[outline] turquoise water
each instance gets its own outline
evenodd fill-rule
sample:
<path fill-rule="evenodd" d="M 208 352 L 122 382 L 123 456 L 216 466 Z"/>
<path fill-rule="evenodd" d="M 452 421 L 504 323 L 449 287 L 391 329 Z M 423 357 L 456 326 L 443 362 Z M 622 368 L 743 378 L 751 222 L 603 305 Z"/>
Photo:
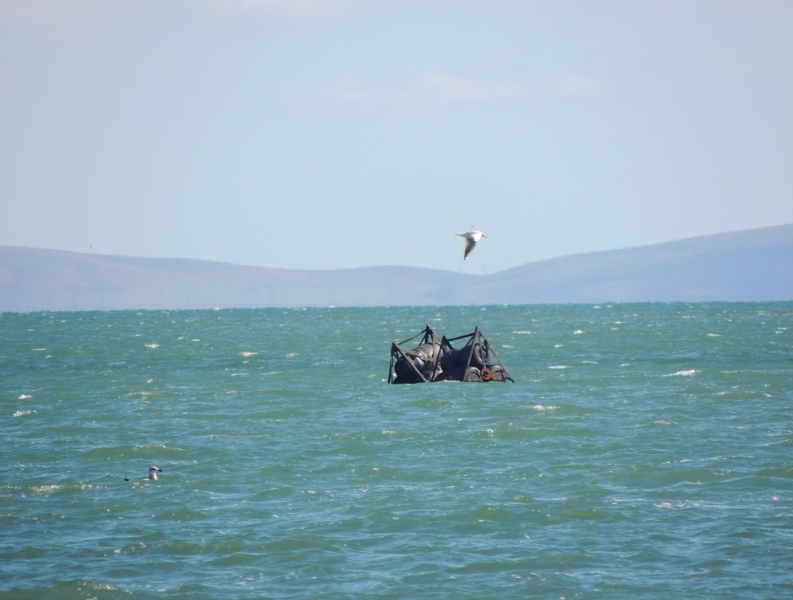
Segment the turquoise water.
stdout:
<path fill-rule="evenodd" d="M 0 596 L 18 598 L 408 598 L 793 598 L 793 303 L 340 309 L 0 314 Z M 451 383 L 387 386 L 389 342 L 415 334 L 428 323 L 448 336 L 464 334 L 480 324 L 517 383 Z M 164 470 L 157 482 L 144 479 L 152 464 Z"/>

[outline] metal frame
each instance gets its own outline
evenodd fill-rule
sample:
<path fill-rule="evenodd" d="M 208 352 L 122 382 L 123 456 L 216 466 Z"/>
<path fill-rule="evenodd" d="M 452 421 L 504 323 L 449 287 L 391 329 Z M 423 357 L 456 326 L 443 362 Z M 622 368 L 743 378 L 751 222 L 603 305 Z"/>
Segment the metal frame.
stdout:
<path fill-rule="evenodd" d="M 451 342 L 463 339 L 467 339 L 466 343 L 459 349 L 463 350 L 470 345 L 462 378 L 464 382 L 472 361 L 474 347 L 478 342 L 481 346 L 486 345 L 495 358 L 505 375 L 505 379 L 514 383 L 514 379 L 499 357 L 496 351 L 484 335 L 478 325 L 472 333 L 450 338 L 442 336 L 433 366 L 433 373 L 436 372 L 442 351 L 455 351 Z M 403 356 L 423 383 L 428 381 L 416 366 L 406 350 L 401 346 L 422 336 L 422 340 L 419 345 L 427 343 L 437 344 L 438 333 L 429 324 L 421 332 L 401 342 L 392 342 L 388 381 L 389 385 L 393 382 L 394 362 Z M 482 370 L 483 374 L 489 365 L 484 365 Z M 481 381 L 489 381 L 490 379 L 483 379 Z"/>
<path fill-rule="evenodd" d="M 401 342 L 392 342 L 390 364 L 389 368 L 388 383 L 392 383 L 392 375 L 396 357 L 397 361 L 400 356 L 404 357 L 423 382 L 428 381 L 420 370 L 415 365 L 411 358 L 401 346 L 406 343 L 416 339 L 420 336 L 423 336 L 419 345 L 427 343 L 438 344 L 437 340 L 438 336 L 437 332 L 428 324 L 426 328 L 419 333 Z M 437 365 L 440 355 L 440 350 L 436 356 L 435 362 L 433 366 L 433 373 Z"/>

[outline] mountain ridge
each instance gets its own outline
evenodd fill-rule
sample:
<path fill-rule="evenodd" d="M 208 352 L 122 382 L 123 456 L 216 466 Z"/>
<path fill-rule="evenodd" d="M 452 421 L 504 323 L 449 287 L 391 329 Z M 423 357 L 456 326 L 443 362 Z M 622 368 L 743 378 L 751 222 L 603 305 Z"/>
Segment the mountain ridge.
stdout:
<path fill-rule="evenodd" d="M 793 300 L 793 224 L 701 236 L 649 245 L 564 256 L 529 263 L 487 275 L 471 275 L 427 268 L 393 265 L 320 271 L 261 267 L 195 259 L 127 257 L 0 245 L 0 311 L 168 309 L 343 306 L 639 302 L 648 301 L 734 301 Z"/>

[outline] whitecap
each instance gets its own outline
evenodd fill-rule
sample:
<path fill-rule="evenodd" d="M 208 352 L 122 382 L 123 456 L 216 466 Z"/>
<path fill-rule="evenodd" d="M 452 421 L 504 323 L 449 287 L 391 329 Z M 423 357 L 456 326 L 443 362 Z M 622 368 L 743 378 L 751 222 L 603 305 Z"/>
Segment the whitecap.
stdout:
<path fill-rule="evenodd" d="M 134 392 L 121 395 L 120 398 L 130 398 L 138 396 L 143 397 L 147 397 L 153 395 L 153 392 L 150 392 L 142 391 L 140 392 Z"/>
<path fill-rule="evenodd" d="M 554 348 L 558 348 L 563 347 L 563 344 L 556 344 L 555 343 Z"/>
<path fill-rule="evenodd" d="M 154 349 L 159 347 L 159 344 L 153 343 L 151 344 L 146 344 L 145 346 L 148 348 Z"/>
<path fill-rule="evenodd" d="M 19 397 L 19 400 L 23 400 L 32 398 L 32 395 L 25 394 L 21 394 Z"/>
<path fill-rule="evenodd" d="M 160 443 L 161 444 L 151 444 L 136 446 L 132 449 L 136 451 L 139 450 L 156 448 L 159 449 L 166 449 L 179 451 L 183 451 L 183 449 L 175 446 L 170 447 L 164 444 Z"/>
<path fill-rule="evenodd" d="M 663 502 L 654 504 L 655 507 L 669 510 L 670 509 L 682 509 L 695 508 L 701 505 L 700 503 L 695 501 L 684 501 L 675 503 L 669 502 Z"/>
<path fill-rule="evenodd" d="M 34 410 L 29 410 L 25 411 L 16 411 L 13 415 L 14 417 L 18 417 L 34 413 L 37 412 Z"/>
<path fill-rule="evenodd" d="M 722 337 L 722 335 L 721 334 L 711 333 L 707 333 L 707 336 L 710 337 Z"/>
<path fill-rule="evenodd" d="M 503 349 L 504 348 L 506 348 L 510 349 L 514 347 L 514 346 L 506 344 L 502 344 Z"/>
<path fill-rule="evenodd" d="M 580 335 L 585 333 L 584 331 L 580 329 L 573 332 L 573 335 Z"/>
<path fill-rule="evenodd" d="M 248 351 L 244 351 L 246 352 L 241 352 L 240 355 L 244 357 L 248 357 L 258 355 L 258 352 Z"/>
<path fill-rule="evenodd" d="M 692 376 L 700 372 L 699 370 L 684 370 L 680 371 L 677 371 L 677 372 L 665 375 L 662 377 L 673 377 L 688 376 Z"/>
<path fill-rule="evenodd" d="M 553 411 L 558 409 L 558 406 L 550 405 L 541 405 L 539 404 L 532 407 L 535 410 L 543 412 L 549 411 Z"/>
<path fill-rule="evenodd" d="M 566 365 L 565 365 L 555 365 L 547 367 L 550 369 L 566 369 L 570 367 Z"/>
<path fill-rule="evenodd" d="M 294 358 L 298 356 L 298 353 L 294 352 L 286 355 L 286 358 L 290 358 L 288 359 Z"/>
<path fill-rule="evenodd" d="M 517 334 L 532 334 L 532 332 L 530 331 L 515 331 L 512 333 Z"/>

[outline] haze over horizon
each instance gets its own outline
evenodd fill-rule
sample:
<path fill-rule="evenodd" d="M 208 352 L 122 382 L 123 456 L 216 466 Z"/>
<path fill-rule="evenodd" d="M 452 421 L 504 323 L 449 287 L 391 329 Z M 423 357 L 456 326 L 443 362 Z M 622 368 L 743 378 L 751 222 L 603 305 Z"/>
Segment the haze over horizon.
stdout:
<path fill-rule="evenodd" d="M 601 250 L 549 257 L 511 266 L 495 271 L 487 271 L 483 273 L 470 272 L 466 274 L 476 276 L 493 275 L 542 263 L 547 263 L 560 260 L 582 258 L 586 259 L 606 253 L 639 251 L 650 250 L 657 247 L 664 247 L 673 244 L 704 240 L 725 236 L 738 235 L 750 235 L 776 229 L 793 227 L 793 223 L 776 226 L 710 234 L 648 244 L 616 248 L 608 248 Z M 24 250 L 39 251 L 74 252 L 87 257 L 91 256 L 99 258 L 124 259 L 190 260 L 206 261 L 236 267 L 264 267 L 270 269 L 281 269 L 289 271 L 327 271 L 369 268 L 378 268 L 403 267 L 434 270 L 451 273 L 451 270 L 441 269 L 435 267 L 418 266 L 395 263 L 391 264 L 367 265 L 321 269 L 291 269 L 284 267 L 225 261 L 190 257 L 168 256 L 137 256 L 95 252 L 91 249 L 83 250 L 61 250 L 53 248 L 40 248 L 25 246 L 18 246 L 0 245 L 0 249 L 9 250 L 16 248 Z"/>
<path fill-rule="evenodd" d="M 679 240 L 704 235 L 793 223 L 793 28 L 793 4 L 780 1 L 581 0 L 560 5 L 543 1 L 394 0 L 201 2 L 7 0 L 0 5 L 0 244 L 125 256 L 190 258 L 291 269 L 332 269 L 395 264 L 474 274 L 490 273 L 549 258 Z M 453 235 L 474 226 L 489 235 L 464 262 L 462 240 Z"/>
<path fill-rule="evenodd" d="M 406 266 L 381 266 L 336 270 L 308 270 L 278 269 L 189 259 L 122 257 L 0 245 L 0 312 L 166 309 L 257 308 L 278 307 L 458 305 L 657 302 L 786 301 L 793 299 L 793 224 L 693 238 L 642 247 L 574 255 L 534 262 L 486 276 Z"/>

